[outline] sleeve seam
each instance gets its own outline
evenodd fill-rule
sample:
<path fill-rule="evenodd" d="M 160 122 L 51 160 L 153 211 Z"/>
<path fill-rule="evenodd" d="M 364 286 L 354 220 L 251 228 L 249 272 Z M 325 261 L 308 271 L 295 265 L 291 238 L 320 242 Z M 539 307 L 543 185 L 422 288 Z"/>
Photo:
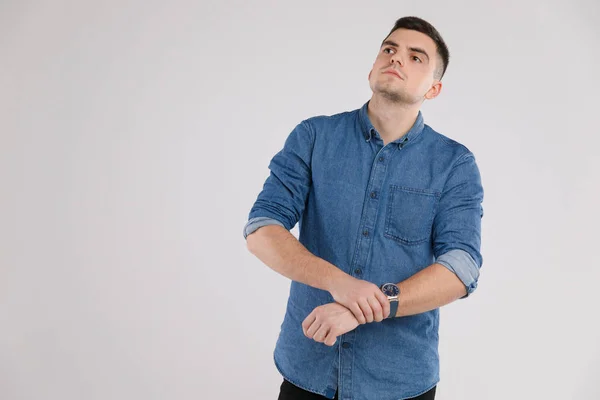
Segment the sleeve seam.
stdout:
<path fill-rule="evenodd" d="M 468 156 L 474 154 L 470 151 L 467 151 L 458 157 L 454 162 L 451 168 L 450 167 L 450 172 L 448 175 L 449 178 L 451 174 L 452 174 L 463 158 L 467 158 Z M 442 188 L 441 197 L 444 194 L 447 186 L 447 184 L 450 179 L 448 178 L 445 183 L 444 182 L 444 187 Z"/>

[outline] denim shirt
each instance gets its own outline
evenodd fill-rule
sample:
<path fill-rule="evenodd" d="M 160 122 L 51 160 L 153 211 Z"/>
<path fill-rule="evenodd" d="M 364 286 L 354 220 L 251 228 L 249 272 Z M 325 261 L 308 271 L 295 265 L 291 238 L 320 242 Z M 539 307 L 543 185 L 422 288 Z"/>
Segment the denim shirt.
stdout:
<path fill-rule="evenodd" d="M 299 223 L 299 241 L 313 254 L 330 262 L 351 276 L 380 285 L 387 282 L 398 283 L 436 262 L 451 270 L 465 284 L 468 296 L 476 289 L 482 260 L 480 244 L 483 192 L 479 170 L 473 153 L 465 146 L 435 131 L 424 122 L 421 110 L 411 129 L 402 137 L 385 145 L 367 115 L 368 101 L 359 109 L 328 116 L 321 115 L 302 120 L 288 136 L 283 147 L 269 162 L 270 172 L 244 226 L 244 237 L 264 225 L 277 224 L 289 230 Z M 423 313 L 364 324 L 341 336 L 332 347 L 305 337 L 301 325 L 315 307 L 335 301 L 328 292 L 292 280 L 286 310 L 274 352 L 274 363 L 283 377 L 300 388 L 331 398 L 338 390 L 338 398 L 346 400 L 388 400 L 415 397 L 429 390 L 439 382 L 439 361 L 438 346 L 439 308 Z"/>

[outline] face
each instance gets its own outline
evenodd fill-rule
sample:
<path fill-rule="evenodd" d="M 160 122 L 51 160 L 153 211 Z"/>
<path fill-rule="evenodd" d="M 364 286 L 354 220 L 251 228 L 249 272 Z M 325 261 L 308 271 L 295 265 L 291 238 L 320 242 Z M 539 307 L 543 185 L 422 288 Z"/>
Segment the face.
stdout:
<path fill-rule="evenodd" d="M 406 29 L 397 29 L 385 40 L 378 53 L 377 57 L 369 74 L 369 84 L 374 94 L 379 95 L 394 103 L 411 104 L 420 104 L 425 99 L 432 99 L 439 94 L 442 84 L 434 78 L 434 72 L 439 62 L 434 41 L 426 35 L 420 32 Z"/>

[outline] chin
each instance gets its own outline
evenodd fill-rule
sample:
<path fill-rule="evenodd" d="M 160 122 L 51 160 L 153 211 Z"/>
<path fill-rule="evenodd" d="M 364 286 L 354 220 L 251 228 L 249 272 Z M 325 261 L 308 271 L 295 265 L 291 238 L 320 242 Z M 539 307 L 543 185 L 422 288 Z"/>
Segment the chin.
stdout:
<path fill-rule="evenodd" d="M 383 98 L 384 98 L 393 102 L 402 102 L 406 99 L 406 95 L 403 92 L 390 90 L 388 89 L 376 88 L 379 89 L 373 92 L 376 93 Z"/>

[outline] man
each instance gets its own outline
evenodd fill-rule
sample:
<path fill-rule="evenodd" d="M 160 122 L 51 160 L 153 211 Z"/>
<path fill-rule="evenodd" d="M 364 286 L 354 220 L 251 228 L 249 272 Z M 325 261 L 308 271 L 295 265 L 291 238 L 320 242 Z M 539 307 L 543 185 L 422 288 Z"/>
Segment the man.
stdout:
<path fill-rule="evenodd" d="M 439 307 L 471 294 L 476 288 L 482 261 L 480 244 L 483 192 L 480 175 L 473 153 L 465 146 L 435 131 L 424 123 L 420 109 L 421 103 L 439 96 L 449 57 L 447 46 L 435 28 L 419 17 L 406 17 L 398 20 L 383 42 L 368 77 L 373 96 L 360 109 L 329 116 L 316 116 L 300 122 L 287 138 L 283 148 L 269 163 L 270 174 L 250 213 L 244 231 L 248 249 L 269 267 L 292 280 L 286 312 L 274 353 L 275 364 L 283 377 L 279 399 L 356 399 L 361 400 L 434 399 L 439 376 L 438 336 Z M 299 241 L 289 231 L 299 222 Z"/>

